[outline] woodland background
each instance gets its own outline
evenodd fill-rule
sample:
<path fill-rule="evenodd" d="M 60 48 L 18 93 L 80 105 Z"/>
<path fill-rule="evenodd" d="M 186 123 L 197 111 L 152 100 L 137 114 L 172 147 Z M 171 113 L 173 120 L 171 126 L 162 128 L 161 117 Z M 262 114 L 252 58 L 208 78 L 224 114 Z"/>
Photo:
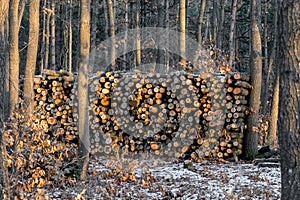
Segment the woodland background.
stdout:
<path fill-rule="evenodd" d="M 66 1 L 46 0 L 0 0 L 0 7 L 0 87 L 0 112 L 0 124 L 1 136 L 7 128 L 13 128 L 4 124 L 14 116 L 14 109 L 22 100 L 28 108 L 23 114 L 30 114 L 33 110 L 33 74 L 41 74 L 45 69 L 64 70 L 75 73 L 88 68 L 84 60 L 88 58 L 90 50 L 98 48 L 105 51 L 99 44 L 104 40 L 128 29 L 148 27 L 162 27 L 179 31 L 181 39 L 187 35 L 196 40 L 210 51 L 210 55 L 214 59 L 221 57 L 227 61 L 234 71 L 246 72 L 251 75 L 251 83 L 253 87 L 249 101 L 249 106 L 252 112 L 248 119 L 248 129 L 245 139 L 245 159 L 253 159 L 257 154 L 257 146 L 259 142 L 259 135 L 255 127 L 262 123 L 268 123 L 269 127 L 264 139 L 260 145 L 269 145 L 273 148 L 278 148 L 277 133 L 279 133 L 279 143 L 281 155 L 282 187 L 282 199 L 299 199 L 300 176 L 299 153 L 300 146 L 299 135 L 299 74 L 300 30 L 299 15 L 300 3 L 295 0 L 282 1 L 278 0 L 155 0 L 105 0 L 101 1 L 93 0 L 70 0 Z M 168 66 L 187 66 L 187 61 L 183 59 L 159 50 L 146 49 L 147 44 L 143 44 L 136 42 L 141 45 L 137 51 L 128 53 L 120 58 L 115 58 L 115 49 L 105 53 L 110 54 L 112 70 L 127 70 L 156 59 Z M 81 169 L 85 169 L 88 158 L 86 150 L 79 150 Z M 79 120 L 78 132 L 80 137 L 84 138 L 86 115 Z M 180 46 L 182 54 L 187 54 L 185 44 L 180 40 Z M 123 41 L 112 41 L 116 49 L 120 43 L 126 43 L 126 34 Z M 85 76 L 79 74 L 79 80 L 86 81 Z M 84 88 L 79 85 L 79 93 L 84 94 Z M 85 170 L 81 171 L 81 178 L 85 179 Z M 86 110 L 85 104 L 79 109 Z M 4 177 L 3 185 L 8 184 Z M 86 95 L 82 95 L 84 103 Z M 278 116 L 280 121 L 277 129 Z M 6 167 L 2 165 L 4 172 Z"/>

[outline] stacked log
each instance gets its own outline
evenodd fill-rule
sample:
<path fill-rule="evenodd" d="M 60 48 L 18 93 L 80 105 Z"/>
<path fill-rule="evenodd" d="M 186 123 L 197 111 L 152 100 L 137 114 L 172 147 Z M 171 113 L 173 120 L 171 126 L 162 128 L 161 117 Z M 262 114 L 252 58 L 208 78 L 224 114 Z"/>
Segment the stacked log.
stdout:
<path fill-rule="evenodd" d="M 42 76 L 37 76 L 34 78 L 35 106 L 35 111 L 39 113 L 40 118 L 40 124 L 42 124 L 44 129 L 50 134 L 64 141 L 70 142 L 77 138 L 77 129 L 74 123 L 73 113 L 73 109 L 74 89 L 73 90 L 74 80 L 75 80 L 73 74 L 62 70 L 60 71 L 45 70 Z"/>
<path fill-rule="evenodd" d="M 252 86 L 249 83 L 249 76 L 241 73 L 234 73 L 226 75 L 220 74 L 210 74 L 206 73 L 197 75 L 186 74 L 184 78 L 178 78 L 192 85 L 192 91 L 198 98 L 185 98 L 179 94 L 172 93 L 167 86 L 169 82 L 176 82 L 176 79 L 164 79 L 153 74 L 147 75 L 148 79 L 144 79 L 138 76 L 134 79 L 131 79 L 126 82 L 122 74 L 108 72 L 95 77 L 90 84 L 90 99 L 94 99 L 92 103 L 92 109 L 94 113 L 91 128 L 96 136 L 92 141 L 92 149 L 96 148 L 101 142 L 109 140 L 113 144 L 122 146 L 129 151 L 134 152 L 147 149 L 156 154 L 168 153 L 168 148 L 164 150 L 164 144 L 171 144 L 179 148 L 175 150 L 188 157 L 197 158 L 210 157 L 227 158 L 238 155 L 242 153 L 243 132 L 246 127 L 245 122 L 245 118 L 249 111 L 247 105 L 247 97 Z M 153 125 L 153 120 L 149 115 L 152 111 L 159 116 L 166 112 L 165 125 L 161 130 L 151 134 L 142 131 L 144 135 L 134 135 L 132 129 L 121 130 L 125 126 L 119 124 L 117 118 L 112 111 L 114 106 L 128 108 L 129 112 L 127 123 L 131 121 L 142 126 Z M 180 119 L 185 108 L 180 105 L 180 99 L 184 99 L 187 106 L 191 103 L 196 111 L 194 116 L 199 119 L 193 142 L 187 146 L 180 143 L 176 140 L 172 142 L 176 134 L 184 129 L 178 129 L 182 125 Z M 114 89 L 119 84 L 128 84 L 128 92 L 126 89 L 119 92 Z M 119 97 L 120 101 L 116 102 L 111 102 L 114 95 Z M 184 137 L 188 137 L 187 133 L 179 133 Z M 156 83 L 159 78 L 165 81 Z M 131 92 L 132 95 L 123 95 Z M 130 83 L 135 86 L 130 88 Z M 183 84 L 179 80 L 178 85 Z M 106 136 L 102 139 L 101 134 Z M 107 139 L 108 136 L 113 138 Z M 151 79 L 154 75 L 155 79 Z"/>
<path fill-rule="evenodd" d="M 89 85 L 91 150 L 93 154 L 100 153 L 107 155 L 113 152 L 130 152 L 149 151 L 156 155 L 165 154 L 169 156 L 171 151 L 176 151 L 176 156 L 183 156 L 195 159 L 208 157 L 223 158 L 229 158 L 242 154 L 243 134 L 246 128 L 245 119 L 249 113 L 247 98 L 252 87 L 249 83 L 249 75 L 237 72 L 226 74 L 212 74 L 208 73 L 192 74 L 176 72 L 172 74 L 163 75 L 159 74 L 143 74 L 139 72 L 100 72 L 90 77 Z M 77 91 L 73 87 L 74 77 L 68 73 L 47 71 L 43 77 L 36 77 L 35 85 L 36 97 L 36 106 L 45 112 L 43 122 L 47 128 L 55 126 L 62 128 L 74 139 L 77 134 L 75 124 L 77 116 L 76 104 L 73 97 L 77 95 Z"/>

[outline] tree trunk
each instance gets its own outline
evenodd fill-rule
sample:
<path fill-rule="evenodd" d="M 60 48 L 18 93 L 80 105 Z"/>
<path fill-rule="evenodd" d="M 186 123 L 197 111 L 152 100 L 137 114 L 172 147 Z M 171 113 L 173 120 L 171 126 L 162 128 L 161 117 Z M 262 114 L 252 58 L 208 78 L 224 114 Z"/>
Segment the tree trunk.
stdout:
<path fill-rule="evenodd" d="M 45 8 L 47 8 L 46 17 L 45 34 L 46 32 L 45 37 L 45 46 L 44 63 L 44 69 L 48 69 L 49 63 L 49 56 L 50 40 L 50 24 L 51 12 L 52 14 L 51 10 L 46 7 L 46 6 L 50 5 L 49 4 L 48 0 L 46 0 L 45 3 L 46 3 Z"/>
<path fill-rule="evenodd" d="M 273 96 L 272 106 L 271 111 L 270 128 L 270 132 L 268 138 L 268 142 L 273 149 L 275 149 L 278 147 L 277 132 L 278 111 L 279 101 L 279 84 L 280 74 L 277 72 L 276 73 L 276 79 Z"/>
<path fill-rule="evenodd" d="M 105 39 L 108 39 L 109 37 L 108 33 L 109 25 L 108 20 L 109 22 L 108 15 L 108 11 L 107 0 L 103 0 L 103 10 L 104 14 L 105 26 L 104 31 Z M 106 63 L 104 64 L 107 64 L 111 61 L 108 61 L 108 52 L 109 51 L 105 50 L 105 61 Z"/>
<path fill-rule="evenodd" d="M 225 13 L 225 5 L 223 5 L 227 2 L 222 0 L 220 2 L 221 6 L 220 4 L 221 8 L 221 11 L 219 23 L 218 41 L 217 46 L 220 49 L 222 49 L 223 39 L 224 29 Z"/>
<path fill-rule="evenodd" d="M 73 37 L 72 25 L 73 9 L 73 2 L 74 1 L 70 0 L 69 13 L 69 40 L 68 44 L 69 42 L 68 63 L 68 68 L 69 72 L 72 72 L 72 55 L 73 49 L 72 45 Z"/>
<path fill-rule="evenodd" d="M 9 15 L 9 41 L 10 45 L 9 54 L 9 91 L 10 95 L 9 96 L 10 108 L 9 110 L 11 115 L 13 111 L 15 106 L 18 102 L 19 96 L 19 50 L 18 46 L 19 44 L 18 40 L 19 40 L 18 36 L 19 32 L 19 18 L 18 14 L 19 0 L 13 0 L 10 2 Z"/>
<path fill-rule="evenodd" d="M 246 159 L 253 159 L 257 154 L 258 138 L 258 131 L 257 127 L 259 117 L 260 107 L 261 102 L 260 101 L 261 92 L 262 76 L 262 58 L 261 54 L 262 50 L 261 39 L 259 25 L 260 17 L 257 11 L 260 6 L 259 0 L 252 0 L 251 9 L 251 29 L 252 39 L 251 44 L 252 42 L 251 63 L 251 84 L 253 88 L 251 92 L 249 102 L 249 106 L 252 112 L 248 118 L 248 127 L 246 135 L 245 142 L 244 155 Z"/>
<path fill-rule="evenodd" d="M 211 15 L 210 10 L 211 4 L 210 6 L 210 1 L 207 2 L 206 11 L 206 24 L 205 28 L 204 41 L 206 43 L 210 42 L 210 33 L 211 35 L 210 28 L 210 20 L 211 16 L 209 15 Z"/>
<path fill-rule="evenodd" d="M 183 66 L 186 66 L 186 0 L 180 0 L 179 10 L 180 10 L 179 14 L 180 22 L 180 51 L 181 61 L 180 61 Z"/>
<path fill-rule="evenodd" d="M 229 64 L 231 66 L 233 66 L 235 58 L 235 38 L 234 40 L 235 32 L 236 20 L 237 4 L 237 0 L 233 0 L 232 16 L 231 20 L 230 33 L 229 43 L 230 47 L 229 46 L 230 51 Z"/>
<path fill-rule="evenodd" d="M 1 73 L 3 77 L 3 81 L 0 85 L 3 86 L 3 94 L 2 94 L 4 98 L 0 98 L 1 99 L 3 99 L 3 104 L 2 102 L 4 116 L 3 120 L 5 121 L 7 118 L 9 114 L 9 102 L 8 98 L 9 86 L 9 51 L 6 50 L 9 49 L 9 17 L 9 0 L 4 1 L 0 11 L 0 30 L 1 28 L 0 37 L 0 44 L 1 42 L 0 49 L 0 59 Z"/>
<path fill-rule="evenodd" d="M 220 0 L 213 0 L 213 24 L 212 28 L 213 32 L 213 36 L 212 41 L 214 45 L 217 45 L 218 30 L 219 26 L 219 18 L 218 20 L 219 16 L 218 15 L 219 11 L 219 7 L 218 2 Z"/>
<path fill-rule="evenodd" d="M 0 56 L 0 70 L 0 99 L 2 99 L 2 103 L 0 105 L 0 164 L 0 183 L 2 187 L 0 193 L 0 199 L 4 199 L 4 195 L 6 195 L 8 200 L 9 198 L 10 200 L 10 192 L 9 185 L 8 172 L 6 164 L 6 159 L 4 155 L 2 141 L 4 127 L 4 123 L 8 116 L 7 108 L 8 106 L 8 101 L 6 87 L 6 80 L 8 79 L 9 75 L 7 69 L 6 71 L 6 66 L 8 66 L 8 55 L 7 51 L 8 45 L 8 26 L 7 28 L 8 23 L 8 19 L 9 1 L 7 0 L 2 6 L 0 9 L 0 29 L 1 27 L 0 36 L 0 43 L 2 44 L 0 47 L 0 55 L 4 55 L 2 56 L 4 57 Z M 7 188 L 5 189 L 2 188 Z"/>
<path fill-rule="evenodd" d="M 80 11 L 81 16 L 80 19 L 80 59 L 78 77 L 78 94 L 79 92 L 78 101 L 78 132 L 80 140 L 79 145 L 79 164 L 82 171 L 80 175 L 81 180 L 86 180 L 89 158 L 89 151 L 90 145 L 88 109 L 88 72 L 90 44 L 90 0 L 81 0 Z"/>
<path fill-rule="evenodd" d="M 206 3 L 206 0 L 202 0 L 201 3 L 201 9 L 198 10 L 200 10 L 199 13 L 198 31 L 198 42 L 201 46 L 202 44 L 202 28 L 204 20 L 204 15 Z M 199 6 L 200 4 L 200 0 L 199 1 Z"/>
<path fill-rule="evenodd" d="M 300 37 L 300 25 L 299 16 L 300 2 L 297 0 L 287 0 L 281 2 L 279 17 L 279 46 L 281 50 L 276 58 L 279 58 L 280 74 L 280 86 L 279 119 L 280 123 L 278 123 L 279 131 L 279 142 L 281 158 L 281 186 L 281 200 L 300 200 L 300 129 L 300 122 L 299 118 L 300 114 L 300 108 L 299 104 L 300 100 L 300 83 L 299 79 L 300 69 L 299 51 Z"/>
<path fill-rule="evenodd" d="M 277 26 L 278 22 L 278 15 L 275 11 L 274 16 L 274 23 L 273 21 L 274 27 L 274 35 L 272 51 L 268 62 L 267 65 L 266 67 L 265 65 L 266 76 L 265 80 L 266 82 L 264 88 L 264 93 L 262 103 L 263 101 L 262 108 L 262 112 L 264 115 L 268 115 L 270 107 L 269 106 L 268 99 L 270 94 L 271 80 L 272 74 L 274 67 L 276 54 L 278 50 L 278 34 L 278 30 Z M 278 4 L 277 0 L 275 0 L 274 3 L 274 10 L 277 11 L 278 11 Z"/>
<path fill-rule="evenodd" d="M 166 43 L 166 49 L 164 49 L 165 59 L 166 71 L 168 74 L 170 67 L 170 58 L 168 50 L 169 52 L 169 38 L 170 36 L 168 35 Z M 169 20 L 170 22 L 169 9 L 169 0 L 165 0 L 165 11 L 166 9 L 165 16 L 165 25 L 166 29 L 169 29 L 170 28 L 170 24 Z"/>
<path fill-rule="evenodd" d="M 40 0 L 31 0 L 29 3 L 29 34 L 27 55 L 26 62 L 25 74 L 24 87 L 24 98 L 26 101 L 27 99 L 29 104 L 27 112 L 32 114 L 33 108 L 34 93 L 33 88 L 33 80 L 35 72 L 38 48 L 39 34 L 39 12 Z"/>
<path fill-rule="evenodd" d="M 163 20 L 164 18 L 164 13 L 162 13 L 167 11 L 165 9 L 164 11 L 165 1 L 166 0 L 158 0 L 156 1 L 158 10 L 157 21 L 157 27 L 162 28 L 164 25 L 165 21 Z M 159 35 L 156 39 L 157 43 L 156 56 L 156 63 L 162 64 L 164 62 L 163 57 L 164 59 L 163 47 L 161 47 L 162 41 L 161 42 L 160 37 Z M 164 69 L 158 69 L 159 71 Z M 154 68 L 157 66 L 153 66 Z"/>
<path fill-rule="evenodd" d="M 127 54 L 128 54 L 127 49 L 127 45 L 128 35 L 127 31 L 129 30 L 129 15 L 127 14 L 129 14 L 128 10 L 129 12 L 129 7 L 128 3 L 129 4 L 128 0 L 125 0 L 124 5 L 125 3 L 125 27 L 124 44 L 124 48 L 123 52 L 125 53 L 127 53 L 123 55 L 124 60 L 123 65 L 123 69 L 128 69 L 126 68 L 130 66 L 127 66 Z"/>
<path fill-rule="evenodd" d="M 55 0 L 52 0 L 51 3 L 51 13 L 52 11 L 51 16 L 51 67 L 54 71 L 56 68 L 56 38 L 55 25 L 56 27 L 55 20 L 56 22 L 55 9 L 56 9 Z"/>
<path fill-rule="evenodd" d="M 46 20 L 47 16 L 46 12 L 41 12 L 43 13 L 42 20 L 42 34 L 41 38 L 42 38 L 40 54 L 41 54 L 40 69 L 40 73 L 42 73 L 45 67 L 45 61 L 46 45 L 45 46 L 46 38 Z M 42 6 L 42 8 L 46 7 L 47 3 L 47 0 L 44 0 Z"/>
<path fill-rule="evenodd" d="M 115 30 L 114 19 L 114 15 L 113 10 L 114 12 L 112 0 L 107 0 L 108 14 L 109 18 L 110 30 L 109 28 L 111 44 L 110 59 L 110 64 L 112 67 L 113 72 L 116 68 L 116 56 L 115 39 Z"/>
<path fill-rule="evenodd" d="M 140 27 L 140 9 L 141 11 L 140 6 L 141 8 L 140 3 L 140 1 L 137 1 L 136 4 L 136 66 L 139 66 L 141 63 L 141 40 L 140 29 L 139 31 Z"/>

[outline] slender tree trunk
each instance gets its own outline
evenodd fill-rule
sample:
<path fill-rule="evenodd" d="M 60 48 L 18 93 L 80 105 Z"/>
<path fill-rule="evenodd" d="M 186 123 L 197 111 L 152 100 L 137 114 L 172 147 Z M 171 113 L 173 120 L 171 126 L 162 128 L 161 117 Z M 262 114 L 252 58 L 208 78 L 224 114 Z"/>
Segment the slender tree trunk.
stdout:
<path fill-rule="evenodd" d="M 186 32 L 186 0 L 180 0 L 179 10 L 180 26 L 180 53 L 181 59 L 180 61 L 183 66 L 186 66 Z"/>
<path fill-rule="evenodd" d="M 45 67 L 45 60 L 46 44 L 45 46 L 46 38 L 46 21 L 47 15 L 45 11 L 41 12 L 43 13 L 42 24 L 42 34 L 41 38 L 42 36 L 41 48 L 40 55 L 41 53 L 40 69 L 40 73 L 42 73 Z M 47 0 L 44 0 L 42 5 L 42 9 L 43 8 L 47 6 Z"/>
<path fill-rule="evenodd" d="M 1 183 L 0 199 L 4 199 L 5 194 L 9 200 L 10 198 L 10 192 L 9 185 L 8 170 L 6 165 L 7 161 L 5 155 L 5 150 L 4 146 L 2 142 L 4 126 L 4 122 L 5 122 L 8 116 L 7 108 L 8 106 L 8 98 L 6 89 L 6 81 L 9 76 L 7 68 L 8 64 L 8 58 L 9 56 L 7 52 L 8 46 L 8 29 L 7 24 L 8 26 L 9 5 L 9 1 L 5 0 L 1 6 L 0 4 L 0 43 L 2 44 L 0 47 L 0 84 L 0 99 L 2 99 L 2 103 L 0 105 L 0 185 Z"/>
<path fill-rule="evenodd" d="M 98 1 L 96 0 L 91 0 L 91 11 L 92 9 L 91 14 L 91 49 L 95 49 L 96 47 L 96 42 L 98 30 L 97 31 L 98 27 L 98 6 L 99 8 Z"/>
<path fill-rule="evenodd" d="M 114 20 L 116 20 L 117 8 L 117 1 L 115 0 L 113 0 L 113 10 L 114 18 L 113 16 Z M 114 23 L 115 25 L 115 22 Z"/>
<path fill-rule="evenodd" d="M 6 98 L 1 98 L 3 99 L 3 103 L 1 104 L 3 107 L 4 116 L 3 121 L 7 120 L 9 113 L 9 61 L 9 51 L 7 51 L 9 48 L 9 0 L 5 0 L 2 5 L 0 11 L 0 30 L 1 28 L 0 37 L 0 44 L 1 42 L 0 49 L 0 65 L 2 66 L 0 71 L 2 70 L 1 74 L 3 75 L 3 93 L 2 95 Z"/>
<path fill-rule="evenodd" d="M 24 13 L 26 2 L 26 0 L 21 0 L 19 1 L 18 12 L 18 20 L 19 26 L 17 27 L 21 27 L 22 18 Z"/>
<path fill-rule="evenodd" d="M 69 43 L 68 61 L 68 68 L 69 72 L 72 72 L 72 55 L 73 49 L 72 45 L 73 39 L 72 22 L 73 12 L 73 2 L 74 1 L 70 0 L 69 7 L 69 40 L 68 45 Z"/>
<path fill-rule="evenodd" d="M 220 49 L 222 49 L 223 39 L 224 29 L 225 13 L 225 2 L 224 0 L 220 0 L 221 11 L 219 23 L 218 41 L 217 46 Z"/>
<path fill-rule="evenodd" d="M 217 44 L 218 39 L 217 41 L 218 34 L 219 22 L 218 16 L 219 18 L 218 14 L 219 12 L 219 8 L 218 1 L 220 0 L 213 0 L 213 27 L 212 25 L 213 29 L 212 27 L 213 33 L 213 38 L 212 40 L 214 45 L 218 45 Z"/>
<path fill-rule="evenodd" d="M 45 33 L 46 31 L 45 38 L 45 48 L 44 63 L 45 63 L 44 65 L 44 69 L 48 69 L 49 63 L 49 56 L 50 40 L 50 23 L 51 13 L 52 13 L 50 9 L 47 8 L 46 15 L 46 29 Z M 47 0 L 47 5 L 48 7 L 49 3 Z M 46 4 L 45 7 L 46 9 Z"/>
<path fill-rule="evenodd" d="M 201 46 L 202 44 L 202 28 L 204 20 L 204 16 L 206 4 L 206 0 L 202 0 L 201 3 L 201 8 L 199 14 L 198 30 L 198 42 Z M 199 6 L 200 4 L 200 0 L 199 1 Z"/>
<path fill-rule="evenodd" d="M 169 49 L 169 38 L 170 36 L 168 35 L 166 43 L 166 49 L 164 49 L 165 57 L 165 64 L 167 69 L 166 70 L 167 74 L 169 71 L 170 66 Z M 165 0 L 165 25 L 166 29 L 169 29 L 170 28 L 170 24 L 169 7 L 169 0 Z"/>
<path fill-rule="evenodd" d="M 124 43 L 124 48 L 123 52 L 127 52 L 127 53 L 123 55 L 124 56 L 123 69 L 128 69 L 126 68 L 130 66 L 127 66 L 127 54 L 128 53 L 127 48 L 128 33 L 127 32 L 129 29 L 129 7 L 128 3 L 129 4 L 128 0 L 125 0 L 124 5 L 125 3 L 125 28 Z"/>
<path fill-rule="evenodd" d="M 237 5 L 237 0 L 233 0 L 232 16 L 231 20 L 230 33 L 229 40 L 229 44 L 230 48 L 229 46 L 230 51 L 229 64 L 231 66 L 233 66 L 235 58 L 235 38 L 234 40 L 235 32 L 236 19 Z"/>
<path fill-rule="evenodd" d="M 164 10 L 165 0 L 158 0 L 157 3 L 158 12 L 157 19 L 158 23 L 157 27 L 161 28 L 163 27 L 165 22 L 164 21 L 164 13 L 162 12 L 167 12 Z M 156 63 L 162 64 L 164 62 L 163 59 L 164 55 L 162 50 L 160 37 L 159 36 L 156 38 L 157 44 L 156 59 Z M 158 69 L 159 71 L 164 69 Z"/>
<path fill-rule="evenodd" d="M 142 65 L 141 64 L 141 40 L 140 29 L 139 31 L 140 27 L 140 9 L 141 11 L 140 6 L 141 8 L 140 3 L 140 1 L 137 1 L 136 4 L 136 66 Z"/>
<path fill-rule="evenodd" d="M 104 31 L 105 39 L 108 39 L 109 37 L 108 33 L 109 31 L 109 24 L 108 11 L 107 0 L 103 0 L 103 7 L 104 17 L 105 23 L 105 27 Z M 105 51 L 105 61 L 107 65 L 110 61 L 108 61 L 108 51 Z"/>
<path fill-rule="evenodd" d="M 273 70 L 274 72 L 275 59 L 278 49 L 278 24 L 278 16 L 277 12 L 275 12 L 274 17 L 274 23 L 273 21 L 274 27 L 274 35 L 272 51 L 270 56 L 267 68 L 265 68 L 266 72 L 266 76 L 265 80 L 266 80 L 264 91 L 265 95 L 263 97 L 263 101 L 262 99 L 263 105 L 262 112 L 265 116 L 266 115 L 269 113 L 269 105 L 267 102 L 270 94 L 270 90 L 269 89 L 271 85 L 271 79 Z M 278 4 L 277 0 L 275 0 L 274 3 L 274 10 L 277 11 L 278 11 Z"/>
<path fill-rule="evenodd" d="M 56 21 L 55 11 L 56 9 L 55 0 L 52 0 L 51 3 L 51 13 L 52 11 L 51 16 L 51 67 L 54 71 L 56 68 L 56 33 L 55 29 L 56 23 L 55 25 Z"/>
<path fill-rule="evenodd" d="M 110 29 L 109 33 L 110 32 L 111 47 L 110 58 L 110 64 L 112 67 L 113 72 L 116 68 L 116 56 L 115 39 L 115 29 L 114 20 L 113 5 L 112 0 L 107 0 L 108 13 L 109 19 Z"/>
<path fill-rule="evenodd" d="M 27 99 L 29 104 L 28 109 L 28 113 L 32 113 L 33 109 L 34 92 L 33 89 L 33 80 L 35 72 L 38 48 L 39 34 L 39 12 L 40 0 L 31 0 L 29 3 L 29 33 L 28 46 L 26 62 L 25 74 L 24 89 L 24 97 L 26 101 Z"/>
<path fill-rule="evenodd" d="M 90 137 L 89 132 L 88 95 L 88 72 L 90 44 L 90 0 L 81 0 L 80 9 L 80 59 L 78 75 L 78 93 L 80 94 L 78 97 L 79 115 L 78 120 L 78 132 L 80 140 L 79 145 L 79 164 L 82 171 L 80 175 L 81 180 L 85 180 L 87 177 L 87 172 L 89 160 Z"/>
<path fill-rule="evenodd" d="M 210 14 L 211 14 L 210 11 L 210 1 L 207 2 L 206 11 L 206 24 L 205 28 L 204 41 L 204 42 L 208 43 L 206 42 L 210 42 L 210 17 L 211 19 Z"/>
<path fill-rule="evenodd" d="M 300 37 L 300 25 L 299 16 L 300 2 L 297 0 L 286 0 L 277 5 L 280 9 L 279 18 L 279 45 L 280 49 L 279 54 L 277 57 L 279 62 L 277 66 L 280 66 L 280 86 L 279 119 L 280 123 L 278 123 L 279 131 L 279 141 L 281 160 L 281 200 L 300 200 L 300 129 L 300 122 L 299 118 L 300 114 L 300 108 L 299 104 L 300 100 L 300 83 L 299 79 L 300 69 L 299 51 Z"/>
<path fill-rule="evenodd" d="M 271 110 L 270 127 L 270 132 L 268 138 L 268 142 L 273 149 L 275 149 L 278 147 L 277 132 L 278 111 L 279 101 L 279 88 L 280 74 L 277 72 L 276 73 L 276 79 L 273 96 L 272 106 Z"/>
<path fill-rule="evenodd" d="M 258 135 L 258 131 L 257 127 L 259 116 L 261 102 L 260 99 L 261 94 L 262 76 L 262 55 L 261 35 L 259 27 L 259 21 L 260 16 L 258 10 L 261 5 L 258 0 L 252 0 L 251 9 L 251 17 L 252 39 L 251 68 L 251 83 L 253 87 L 250 96 L 249 102 L 249 106 L 252 112 L 248 119 L 248 126 L 245 142 L 244 156 L 248 159 L 253 159 L 257 155 Z"/>
<path fill-rule="evenodd" d="M 18 0 L 12 0 L 11 2 L 10 0 L 9 17 L 9 41 L 10 45 L 9 54 L 9 88 L 10 96 L 9 94 L 10 109 L 10 113 L 11 115 L 13 111 L 15 106 L 18 102 L 19 96 L 19 50 L 18 46 L 19 44 L 18 40 L 19 40 L 18 36 L 19 32 L 19 20 L 18 9 L 20 1 Z"/>

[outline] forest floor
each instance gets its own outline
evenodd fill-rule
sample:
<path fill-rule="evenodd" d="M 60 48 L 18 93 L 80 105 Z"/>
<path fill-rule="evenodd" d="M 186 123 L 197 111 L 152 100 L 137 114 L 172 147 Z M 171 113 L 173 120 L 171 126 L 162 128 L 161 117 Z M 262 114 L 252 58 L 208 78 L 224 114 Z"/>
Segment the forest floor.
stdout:
<path fill-rule="evenodd" d="M 87 181 L 83 183 L 78 182 L 62 188 L 58 188 L 45 191 L 48 196 L 52 199 L 136 199 L 185 199 L 220 199 L 224 200 L 229 199 L 252 199 L 265 199 L 269 200 L 276 199 L 280 199 L 280 192 L 281 184 L 279 167 L 260 167 L 252 163 L 240 162 L 236 163 L 222 162 L 214 162 L 204 161 L 200 163 L 184 162 L 180 162 L 166 163 L 154 161 L 125 163 L 117 161 L 105 160 L 91 160 L 89 167 L 89 177 Z"/>

